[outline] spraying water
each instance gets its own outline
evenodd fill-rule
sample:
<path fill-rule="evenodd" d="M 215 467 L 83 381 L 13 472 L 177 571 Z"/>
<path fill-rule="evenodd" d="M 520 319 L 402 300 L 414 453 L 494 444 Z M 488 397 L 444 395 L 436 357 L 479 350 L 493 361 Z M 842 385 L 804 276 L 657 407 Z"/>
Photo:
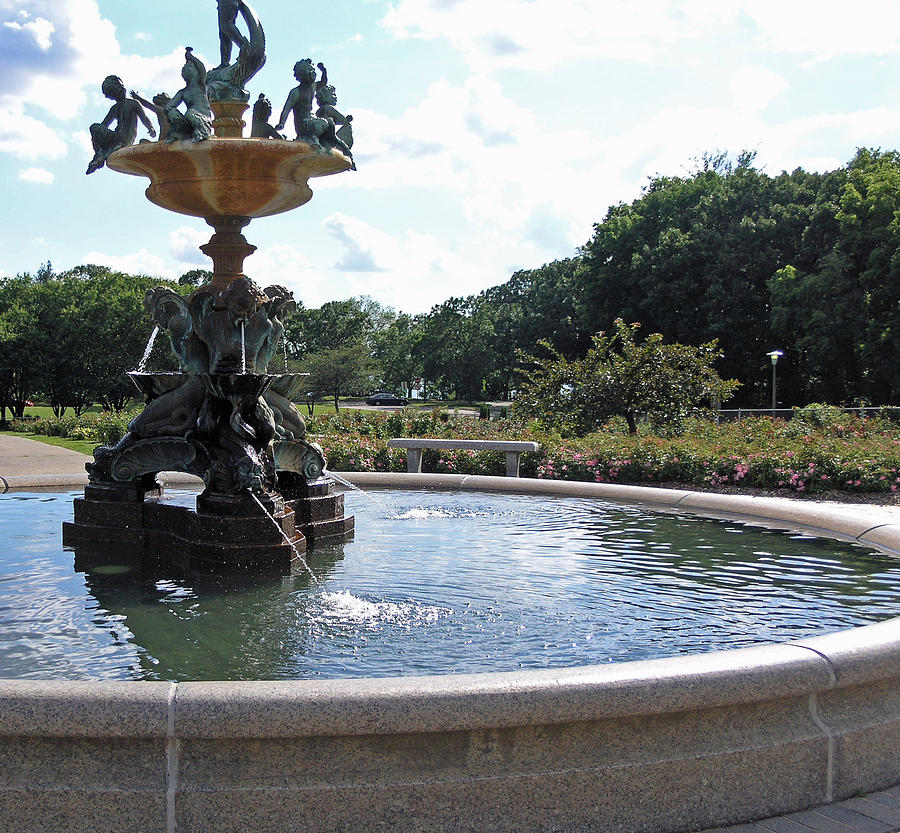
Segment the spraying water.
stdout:
<path fill-rule="evenodd" d="M 375 497 L 374 495 L 331 471 L 327 469 L 323 469 L 323 474 L 336 482 L 337 482 L 354 491 L 358 492 L 364 496 L 369 500 L 375 503 L 384 506 L 384 502 Z"/>
<path fill-rule="evenodd" d="M 142 357 L 136 369 L 138 373 L 144 372 L 145 367 L 154 345 L 155 340 L 159 332 L 159 326 L 154 326 L 145 349 Z"/>
<path fill-rule="evenodd" d="M 298 549 L 295 544 L 286 534 L 272 514 L 266 508 L 259 499 L 255 493 L 250 492 L 251 496 L 257 504 L 276 527 L 284 540 L 290 545 L 314 583 L 319 585 L 319 582 L 309 566 L 304 556 Z"/>
<path fill-rule="evenodd" d="M 242 318 L 240 322 L 241 338 L 241 355 L 242 359 L 241 370 L 242 374 L 246 373 L 246 358 L 245 335 L 245 322 Z"/>
<path fill-rule="evenodd" d="M 286 339 L 283 339 L 282 343 L 284 360 L 284 372 L 287 373 L 288 371 L 288 351 L 287 346 Z"/>

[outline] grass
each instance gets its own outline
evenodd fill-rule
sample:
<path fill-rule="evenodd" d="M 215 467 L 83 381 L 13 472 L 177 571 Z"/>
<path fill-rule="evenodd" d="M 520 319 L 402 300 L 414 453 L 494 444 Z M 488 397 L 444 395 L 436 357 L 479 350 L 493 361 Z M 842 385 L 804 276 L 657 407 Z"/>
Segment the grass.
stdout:
<path fill-rule="evenodd" d="M 64 448 L 84 454 L 92 456 L 94 448 L 99 444 L 92 442 L 52 436 L 41 435 L 30 433 L 17 433 L 14 435 L 48 444 Z"/>
<path fill-rule="evenodd" d="M 47 405 L 26 406 L 24 413 L 27 418 L 39 418 L 48 419 L 53 417 L 53 412 L 51 407 Z M 103 410 L 100 405 L 96 404 L 86 409 L 86 413 L 99 413 Z M 66 414 L 73 414 L 71 409 L 67 409 Z"/>

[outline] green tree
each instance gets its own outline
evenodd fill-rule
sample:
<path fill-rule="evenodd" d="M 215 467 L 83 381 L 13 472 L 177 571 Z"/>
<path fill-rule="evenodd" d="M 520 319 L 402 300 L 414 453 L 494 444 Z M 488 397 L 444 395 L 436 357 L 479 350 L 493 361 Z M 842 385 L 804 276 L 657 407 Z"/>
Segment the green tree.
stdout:
<path fill-rule="evenodd" d="M 301 359 L 307 355 L 361 341 L 372 347 L 375 333 L 387 327 L 396 315 L 392 309 L 384 307 L 366 296 L 339 301 L 330 301 L 315 309 L 308 309 L 299 304 L 297 311 L 285 324 L 285 336 L 289 353 L 292 358 Z"/>
<path fill-rule="evenodd" d="M 523 370 L 524 382 L 514 403 L 514 411 L 528 418 L 537 418 L 547 425 L 569 435 L 584 435 L 596 430 L 613 416 L 625 418 L 630 433 L 636 433 L 639 415 L 647 413 L 653 424 L 666 430 L 678 430 L 684 418 L 696 407 L 727 399 L 740 384 L 735 380 L 723 380 L 712 367 L 722 354 L 714 341 L 696 347 L 679 344 L 666 344 L 659 333 L 652 334 L 642 341 L 637 340 L 638 323 L 627 325 L 618 318 L 611 332 L 598 332 L 592 339 L 592 345 L 583 359 L 568 360 L 547 342 L 542 343 L 550 357 L 522 356 L 527 365 Z"/>
<path fill-rule="evenodd" d="M 0 280 L 0 329 L 3 339 L 0 362 L 0 393 L 3 397 L 2 406 L 12 412 L 13 417 L 20 418 L 24 415 L 25 402 L 35 397 L 39 387 L 43 359 L 37 313 L 37 285 L 29 274 Z"/>
<path fill-rule="evenodd" d="M 195 268 L 184 273 L 178 278 L 177 283 L 181 286 L 199 287 L 212 281 L 213 275 L 212 271 L 205 269 Z"/>
<path fill-rule="evenodd" d="M 335 411 L 339 411 L 339 397 L 349 392 L 357 392 L 366 388 L 373 374 L 378 371 L 366 345 L 359 341 L 307 355 L 300 364 L 304 371 L 309 373 L 308 386 L 310 391 L 330 395 L 333 399 Z"/>
<path fill-rule="evenodd" d="M 435 308 L 426 316 L 420 345 L 424 375 L 442 388 L 454 391 L 457 397 L 470 402 L 483 398 L 486 382 L 495 367 L 495 357 L 492 350 L 493 326 L 493 311 L 489 305 L 481 303 L 475 298 L 452 298 Z"/>
<path fill-rule="evenodd" d="M 405 396 L 409 396 L 416 379 L 423 375 L 423 365 L 419 345 L 423 336 L 423 327 L 420 319 L 401 312 L 386 328 L 377 332 L 374 337 L 373 354 L 381 370 L 382 384 L 386 389 L 402 391 Z"/>
<path fill-rule="evenodd" d="M 772 348 L 773 338 L 769 328 L 769 280 L 780 269 L 796 260 L 802 248 L 803 234 L 816 201 L 822 177 L 798 171 L 773 178 L 755 168 L 753 153 L 742 153 L 733 164 L 722 154 L 707 156 L 690 177 L 654 177 L 640 198 L 631 204 L 613 206 L 583 250 L 583 266 L 576 274 L 580 328 L 589 332 L 607 328 L 616 317 L 640 321 L 650 330 L 662 333 L 668 340 L 697 345 L 717 338 L 723 350 L 722 373 L 751 381 L 741 393 L 742 404 L 751 404 L 760 391 L 752 382 L 765 383 L 759 367 L 760 358 Z"/>

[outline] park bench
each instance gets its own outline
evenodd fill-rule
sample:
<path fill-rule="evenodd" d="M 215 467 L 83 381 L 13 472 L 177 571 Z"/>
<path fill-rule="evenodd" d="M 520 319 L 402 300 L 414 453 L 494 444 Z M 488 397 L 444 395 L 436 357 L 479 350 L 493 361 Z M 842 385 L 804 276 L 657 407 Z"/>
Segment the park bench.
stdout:
<path fill-rule="evenodd" d="M 507 441 L 423 438 L 394 438 L 389 440 L 388 447 L 407 449 L 407 471 L 411 473 L 421 473 L 423 451 L 427 449 L 445 450 L 454 449 L 465 449 L 479 451 L 503 451 L 506 455 L 506 477 L 519 477 L 519 460 L 522 453 L 528 451 L 538 451 L 540 447 L 539 443 L 527 441 Z"/>

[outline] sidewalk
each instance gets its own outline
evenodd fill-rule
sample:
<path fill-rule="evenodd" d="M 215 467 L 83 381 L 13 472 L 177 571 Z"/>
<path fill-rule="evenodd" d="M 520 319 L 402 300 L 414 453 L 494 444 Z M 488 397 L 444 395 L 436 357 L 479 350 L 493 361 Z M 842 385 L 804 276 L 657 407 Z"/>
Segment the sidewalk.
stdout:
<path fill-rule="evenodd" d="M 71 450 L 28 439 L 7 433 L 0 433 L 0 492 L 5 491 L 9 488 L 47 485 L 76 486 L 88 482 L 84 465 L 93 458 Z"/>

